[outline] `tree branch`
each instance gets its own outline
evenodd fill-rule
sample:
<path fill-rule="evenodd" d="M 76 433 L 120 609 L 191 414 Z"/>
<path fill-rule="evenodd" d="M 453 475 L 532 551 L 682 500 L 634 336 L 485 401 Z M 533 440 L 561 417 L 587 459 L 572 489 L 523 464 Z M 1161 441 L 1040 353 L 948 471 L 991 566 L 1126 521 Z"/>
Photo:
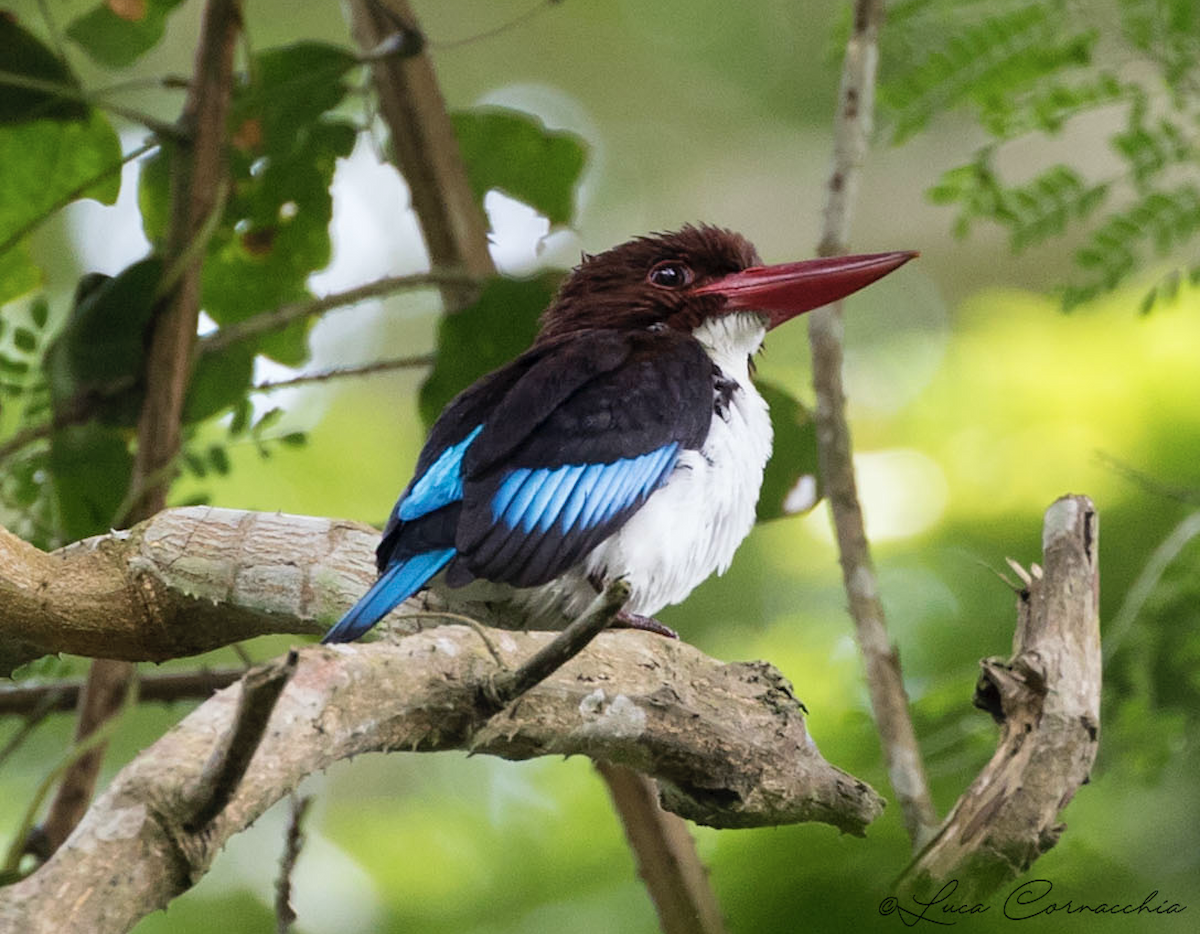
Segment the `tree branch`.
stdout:
<path fill-rule="evenodd" d="M 832 515 L 849 606 L 864 661 L 872 707 L 891 782 L 915 850 L 932 834 L 937 822 L 904 689 L 898 654 L 890 642 L 856 487 L 850 431 L 846 417 L 843 383 L 843 332 L 841 303 L 809 313 L 808 322 L 816 400 L 815 418 L 820 468 Z M 847 44 L 834 131 L 834 159 L 827 193 L 819 255 L 828 256 L 847 253 L 852 204 L 873 118 L 878 29 L 883 16 L 883 0 L 855 0 L 853 30 Z"/>
<path fill-rule="evenodd" d="M 178 269 L 178 280 L 163 283 L 168 290 L 151 323 L 145 365 L 146 391 L 137 427 L 137 443 L 130 482 L 131 498 L 128 516 L 117 517 L 119 523 L 147 518 L 164 508 L 170 480 L 168 468 L 179 453 L 183 404 L 191 374 L 199 311 L 203 245 L 210 235 L 226 189 L 226 153 L 227 121 L 232 94 L 234 49 L 241 27 L 241 0 L 208 0 L 204 11 L 193 79 L 179 124 L 184 139 L 173 162 L 171 212 L 164 257 L 168 270 Z M 92 796 L 105 748 L 99 743 L 68 770 L 45 820 L 42 837 L 49 851 L 55 849 L 77 823 Z M 80 699 L 77 740 L 86 738 L 114 713 L 136 673 L 131 664 L 102 658 L 95 661 Z"/>
<path fill-rule="evenodd" d="M 974 701 L 1002 724 L 1000 743 L 991 760 L 959 800 L 938 832 L 905 872 L 898 886 L 902 894 L 926 895 L 953 878 L 960 883 L 954 898 L 975 902 L 1026 871 L 1035 860 L 1054 845 L 1065 828 L 1057 816 L 1088 777 L 1098 748 L 1102 665 L 1099 634 L 1098 518 L 1090 498 L 1072 495 L 1057 500 L 1046 512 L 1043 533 L 1044 572 L 1031 574 L 1028 589 L 1020 593 L 1013 656 L 1007 661 L 985 658 Z"/>
<path fill-rule="evenodd" d="M 258 382 L 253 387 L 253 391 L 264 393 L 337 379 L 359 377 L 394 371 L 400 369 L 412 369 L 433 366 L 436 361 L 435 354 L 422 354 L 374 361 L 364 364 L 335 367 L 319 371 L 304 373 L 287 379 Z"/>
<path fill-rule="evenodd" d="M 245 667 L 148 674 L 142 673 L 139 679 L 139 702 L 170 703 L 183 700 L 205 700 L 216 691 L 238 681 L 246 672 Z M 43 684 L 22 683 L 0 688 L 0 715 L 23 715 L 41 717 L 48 713 L 69 711 L 75 708 L 83 683 L 77 679 L 55 681 Z"/>
<path fill-rule="evenodd" d="M 0 675 L 33 658 L 58 652 L 131 661 L 158 661 L 200 653 L 268 633 L 321 633 L 376 577 L 371 554 L 379 533 L 366 526 L 324 519 L 201 507 L 167 510 L 127 531 L 113 532 L 45 553 L 0 528 Z"/>
<path fill-rule="evenodd" d="M 193 834 L 203 831 L 223 810 L 235 793 L 262 739 L 268 722 L 283 689 L 295 671 L 298 660 L 297 652 L 293 649 L 279 662 L 257 667 L 244 676 L 233 723 L 209 758 L 197 787 L 197 795 L 189 804 L 190 815 L 186 815 L 183 824 L 186 831 Z"/>
<path fill-rule="evenodd" d="M 623 826 L 638 865 L 638 871 L 654 901 L 663 934 L 722 934 L 726 930 L 721 911 L 696 850 L 695 842 L 684 823 L 660 807 L 654 784 L 643 776 L 621 765 L 599 762 L 596 766 L 620 810 Z"/>
<path fill-rule="evenodd" d="M 232 686 L 199 707 L 119 773 L 66 843 L 40 871 L 0 892 L 0 929 L 37 933 L 80 929 L 99 934 L 126 931 L 142 916 L 163 906 L 202 877 L 225 842 L 311 774 L 337 760 L 370 751 L 458 749 L 515 759 L 578 754 L 635 768 L 658 779 L 670 808 L 713 826 L 740 827 L 818 820 L 859 835 L 883 805 L 871 788 L 824 762 L 806 733 L 802 711 L 785 679 L 764 663 L 721 664 L 683 643 L 633 631 L 604 631 L 578 656 L 498 714 L 479 706 L 481 690 L 502 669 L 473 628 L 443 625 L 390 642 L 301 649 L 295 674 L 283 690 L 261 744 L 227 806 L 198 834 L 183 828 L 210 753 L 235 720 L 243 683 Z M 488 635 L 504 669 L 515 668 L 554 637 L 548 633 L 493 632 Z"/>
<path fill-rule="evenodd" d="M 374 62 L 372 68 L 383 117 L 389 129 L 393 157 L 409 188 L 412 206 L 418 217 L 432 265 L 435 269 L 460 268 L 474 279 L 484 279 L 496 272 L 487 247 L 487 225 L 471 190 L 450 118 L 447 113 L 429 54 L 424 52 L 414 55 L 385 57 Z M 398 32 L 422 33 L 406 0 L 353 0 L 349 4 L 356 38 L 364 49 L 373 49 Z M 460 289 L 444 288 L 448 309 L 461 305 Z"/>
<path fill-rule="evenodd" d="M 350 305 L 372 298 L 386 296 L 398 291 L 436 286 L 447 287 L 453 286 L 462 294 L 469 296 L 478 288 L 479 282 L 464 273 L 451 269 L 406 275 L 385 277 L 345 291 L 298 302 L 290 303 L 227 326 L 200 340 L 198 349 L 202 353 L 218 352 L 236 343 L 282 329 L 294 321 L 307 319 L 334 308 Z"/>

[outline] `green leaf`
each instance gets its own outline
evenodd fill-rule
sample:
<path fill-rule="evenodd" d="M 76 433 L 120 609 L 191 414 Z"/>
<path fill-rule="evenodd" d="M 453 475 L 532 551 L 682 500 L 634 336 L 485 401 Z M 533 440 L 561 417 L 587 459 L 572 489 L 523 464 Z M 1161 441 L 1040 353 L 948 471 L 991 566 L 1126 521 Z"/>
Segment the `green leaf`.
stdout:
<path fill-rule="evenodd" d="M 284 414 L 283 409 L 279 407 L 272 407 L 259 418 L 252 428 L 252 434 L 257 438 L 265 431 L 277 424 Z"/>
<path fill-rule="evenodd" d="M 151 319 L 163 273 L 162 262 L 155 257 L 132 264 L 115 277 L 84 276 L 77 291 L 79 298 L 63 328 L 47 347 L 45 355 L 46 376 L 55 410 L 66 411 L 81 393 L 120 394 L 107 399 L 100 413 L 101 418 L 113 424 L 131 425 L 135 422 L 140 405 L 140 392 L 135 388 L 142 374 L 145 345 L 145 329 Z"/>
<path fill-rule="evenodd" d="M 48 465 L 57 502 L 61 534 L 70 541 L 105 532 L 120 518 L 115 514 L 122 504 L 129 486 L 133 462 L 123 434 L 118 430 L 92 422 L 85 425 L 69 426 L 58 430 L 52 435 Z"/>
<path fill-rule="evenodd" d="M 184 404 L 183 421 L 187 424 L 199 422 L 239 404 L 244 400 L 252 382 L 255 351 L 251 341 L 232 345 L 217 353 L 202 353 L 197 359 Z"/>
<path fill-rule="evenodd" d="M 197 478 L 202 479 L 207 476 L 208 470 L 208 466 L 204 458 L 185 448 L 181 453 L 185 467 Z"/>
<path fill-rule="evenodd" d="M 306 41 L 267 50 L 256 55 L 252 73 L 255 83 L 239 91 L 233 107 L 234 142 L 244 151 L 255 150 L 264 155 L 285 155 L 304 144 L 297 136 L 306 127 L 314 124 L 341 103 L 349 89 L 344 77 L 359 64 L 356 56 L 346 49 L 324 43 Z"/>
<path fill-rule="evenodd" d="M 818 462 L 816 427 L 811 415 L 799 401 L 784 389 L 767 381 L 756 380 L 756 386 L 769 404 L 774 437 L 773 453 L 765 468 L 762 488 L 757 507 L 757 518 L 760 522 L 808 511 L 819 502 L 822 495 Z M 811 478 L 811 492 L 797 485 L 805 478 Z"/>
<path fill-rule="evenodd" d="M 161 41 L 168 16 L 183 0 L 145 0 L 144 12 L 140 19 L 129 19 L 118 16 L 106 3 L 100 3 L 97 7 L 75 19 L 66 29 L 66 34 L 77 43 L 97 62 L 111 68 L 126 68 Z"/>
<path fill-rule="evenodd" d="M 228 434 L 231 438 L 235 438 L 243 434 L 248 426 L 249 420 L 253 412 L 253 405 L 249 398 L 242 398 L 234 408 L 231 420 L 228 429 Z"/>
<path fill-rule="evenodd" d="M 332 255 L 328 228 L 332 215 L 330 188 L 336 163 L 352 151 L 358 133 L 350 123 L 329 118 L 328 112 L 340 104 L 348 90 L 344 75 L 358 64 L 354 54 L 332 45 L 304 42 L 258 54 L 250 71 L 255 83 L 237 91 L 231 118 L 231 192 L 220 223 L 209 244 L 202 280 L 202 302 L 207 313 L 222 327 L 282 305 L 311 298 L 306 283 L 311 274 L 327 265 Z M 205 417 L 237 403 L 248 388 L 254 351 L 289 366 L 298 367 L 309 359 L 308 334 L 313 322 L 301 321 L 248 343 L 220 365 L 204 355 L 187 411 L 189 419 Z M 161 244 L 169 217 L 171 166 L 176 153 L 167 147 L 143 164 L 139 197 L 147 238 Z"/>
<path fill-rule="evenodd" d="M 285 445 L 293 447 L 304 447 L 307 443 L 307 434 L 303 432 L 298 431 L 288 433 L 283 435 L 278 438 L 279 442 Z"/>
<path fill-rule="evenodd" d="M 495 189 L 532 207 L 547 217 L 552 225 L 569 224 L 574 214 L 574 196 L 585 164 L 586 148 L 582 140 L 573 134 L 548 130 L 537 117 L 514 111 L 488 108 L 454 113 L 452 119 L 473 191 L 481 204 L 488 191 Z"/>
<path fill-rule="evenodd" d="M 227 325 L 287 303 L 309 299 L 306 283 L 311 273 L 327 265 L 332 255 L 328 227 L 333 213 L 330 187 L 337 160 L 349 155 L 358 134 L 346 123 L 321 121 L 295 130 L 290 151 L 254 161 L 243 155 L 234 159 L 234 193 L 213 239 L 203 274 L 203 299 L 206 310 L 219 325 Z M 259 351 L 286 365 L 297 367 L 308 360 L 307 334 L 312 322 L 302 322 L 259 340 Z"/>
<path fill-rule="evenodd" d="M 61 59 L 32 34 L 20 26 L 13 14 L 3 11 L 0 15 L 0 70 L 38 81 L 59 84 L 70 90 L 78 90 L 78 81 Z M 80 101 L 64 98 L 44 90 L 18 87 L 10 84 L 0 84 L 0 125 L 42 119 L 65 120 L 80 120 L 88 115 L 88 106 Z"/>
<path fill-rule="evenodd" d="M 17 349 L 30 354 L 36 350 L 38 343 L 36 334 L 27 328 L 19 327 L 15 329 L 13 336 L 13 344 Z"/>
<path fill-rule="evenodd" d="M 11 376 L 23 376 L 29 372 L 30 367 L 27 361 L 17 360 L 0 352 L 0 374 L 5 374 Z"/>
<path fill-rule="evenodd" d="M 218 445 L 211 445 L 208 451 L 208 462 L 216 473 L 223 476 L 229 474 L 230 470 L 230 461 L 226 450 L 222 447 Z"/>
<path fill-rule="evenodd" d="M 529 347 L 537 333 L 539 316 L 553 296 L 562 273 L 550 272 L 528 279 L 495 278 L 486 285 L 478 301 L 469 307 L 441 319 L 437 340 L 436 361 L 419 393 L 419 411 L 427 427 L 431 426 L 447 403 L 456 395 L 480 377 L 513 359 Z"/>
<path fill-rule="evenodd" d="M 40 120 L 0 127 L 0 239 L 1 247 L 35 222 L 55 211 L 63 201 L 87 197 L 109 204 L 114 203 L 119 192 L 120 173 L 112 170 L 122 162 L 119 138 L 102 114 L 94 113 L 86 120 L 73 122 Z"/>
<path fill-rule="evenodd" d="M 31 319 L 35 327 L 40 331 L 45 329 L 49 319 L 49 304 L 44 296 L 39 296 L 32 304 L 30 308 L 30 313 Z"/>
<path fill-rule="evenodd" d="M 0 306 L 21 296 L 38 287 L 42 281 L 42 271 L 34 265 L 28 251 L 26 243 L 22 240 L 0 254 Z"/>

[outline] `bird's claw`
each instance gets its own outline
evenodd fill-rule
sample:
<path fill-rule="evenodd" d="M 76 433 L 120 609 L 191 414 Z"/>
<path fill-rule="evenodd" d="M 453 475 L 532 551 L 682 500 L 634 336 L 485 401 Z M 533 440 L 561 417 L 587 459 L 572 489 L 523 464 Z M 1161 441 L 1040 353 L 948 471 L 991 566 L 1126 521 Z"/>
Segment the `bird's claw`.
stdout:
<path fill-rule="evenodd" d="M 677 633 L 654 618 L 622 610 L 617 615 L 612 624 L 612 628 L 627 628 L 650 632 L 668 638 L 677 640 L 679 637 Z"/>

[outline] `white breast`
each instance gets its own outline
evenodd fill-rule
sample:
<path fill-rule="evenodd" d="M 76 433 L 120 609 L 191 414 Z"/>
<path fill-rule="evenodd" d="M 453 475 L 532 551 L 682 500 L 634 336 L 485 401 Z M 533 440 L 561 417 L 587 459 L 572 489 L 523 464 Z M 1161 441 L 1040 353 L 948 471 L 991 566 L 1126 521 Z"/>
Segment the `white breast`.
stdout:
<path fill-rule="evenodd" d="M 681 602 L 703 579 L 727 569 L 738 546 L 752 528 L 765 465 L 771 452 L 772 432 L 767 405 L 750 380 L 749 356 L 759 348 L 766 330 L 759 314 L 742 313 L 709 320 L 693 333 L 731 384 L 727 403 L 716 410 L 702 450 L 683 452 L 670 478 L 620 530 L 592 551 L 581 566 L 548 585 L 522 592 L 520 600 L 534 616 L 554 610 L 573 616 L 580 612 L 597 592 L 590 581 L 624 577 L 632 587 L 629 611 L 650 617 L 667 605 Z"/>

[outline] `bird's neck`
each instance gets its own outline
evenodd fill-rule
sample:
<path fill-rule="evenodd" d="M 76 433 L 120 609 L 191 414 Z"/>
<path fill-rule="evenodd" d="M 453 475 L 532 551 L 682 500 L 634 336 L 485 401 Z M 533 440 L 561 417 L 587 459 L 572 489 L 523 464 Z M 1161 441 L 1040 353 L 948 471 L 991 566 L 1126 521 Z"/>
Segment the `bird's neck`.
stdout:
<path fill-rule="evenodd" d="M 751 357 L 760 347 L 765 336 L 766 330 L 764 317 L 756 312 L 736 312 L 706 319 L 691 332 L 716 365 L 725 375 L 742 383 L 749 383 L 749 362 Z"/>

